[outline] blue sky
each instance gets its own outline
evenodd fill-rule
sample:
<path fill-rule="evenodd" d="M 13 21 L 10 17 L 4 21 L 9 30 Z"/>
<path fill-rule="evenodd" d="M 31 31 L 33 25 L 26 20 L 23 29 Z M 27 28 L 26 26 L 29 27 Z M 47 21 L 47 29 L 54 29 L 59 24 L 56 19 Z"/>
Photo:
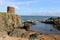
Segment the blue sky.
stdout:
<path fill-rule="evenodd" d="M 0 0 L 0 12 L 6 12 L 7 8 L 7 6 L 12 6 L 16 8 L 16 13 L 20 15 L 27 15 L 40 16 L 60 16 L 60 0 Z"/>

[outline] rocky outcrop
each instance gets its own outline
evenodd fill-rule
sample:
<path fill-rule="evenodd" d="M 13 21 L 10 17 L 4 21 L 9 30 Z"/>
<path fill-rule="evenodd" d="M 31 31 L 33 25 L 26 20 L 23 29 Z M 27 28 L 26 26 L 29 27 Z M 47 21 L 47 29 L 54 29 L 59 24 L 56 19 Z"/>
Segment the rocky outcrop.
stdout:
<path fill-rule="evenodd" d="M 58 25 L 60 24 L 60 17 L 54 18 L 50 17 L 52 18 L 50 18 L 44 21 L 41 22 L 51 24 L 49 23 L 53 24 Z"/>
<path fill-rule="evenodd" d="M 28 32 L 31 28 L 31 26 L 37 24 L 35 22 L 29 21 L 25 21 L 24 24 L 23 28 L 27 30 Z"/>
<path fill-rule="evenodd" d="M 40 22 L 48 24 L 56 24 L 54 22 L 54 18 L 49 18 L 49 19 L 42 21 L 40 21 Z"/>
<path fill-rule="evenodd" d="M 17 27 L 21 27 L 22 26 L 21 17 L 15 14 L 4 13 L 0 13 L 0 30 L 10 31 Z"/>
<path fill-rule="evenodd" d="M 13 30 L 15 28 L 23 26 L 22 25 L 21 17 L 19 15 L 15 14 L 15 8 L 13 7 L 7 7 L 7 13 L 5 12 L 0 12 L 0 30 L 3 30 L 8 32 Z"/>
<path fill-rule="evenodd" d="M 9 13 L 1 12 L 0 13 L 0 40 L 60 40 L 59 36 L 60 38 L 60 35 L 51 35 L 39 33 L 35 32 L 30 30 L 30 26 L 34 25 L 34 23 L 32 22 L 25 22 L 23 27 L 20 26 L 22 26 L 21 17 L 19 15 L 15 14 L 14 8 L 12 7 L 10 8 L 9 6 L 7 12 Z"/>
<path fill-rule="evenodd" d="M 58 18 L 50 18 L 44 21 L 40 21 L 43 23 L 52 24 L 55 26 L 53 27 L 59 30 L 60 30 L 60 17 L 56 17 Z"/>
<path fill-rule="evenodd" d="M 9 33 L 10 36 L 19 37 L 24 38 L 28 38 L 29 36 L 29 34 L 26 30 L 22 29 L 15 29 Z"/>
<path fill-rule="evenodd" d="M 7 35 L 8 34 L 2 31 L 0 32 L 0 40 L 60 40 L 60 35 L 59 34 L 43 34 L 41 35 L 38 33 L 32 31 L 26 31 L 25 30 L 23 32 L 20 32 L 20 31 L 22 31 L 23 29 L 21 29 L 21 30 L 20 29 L 15 29 L 15 33 L 13 32 L 13 34 L 12 35 Z M 28 32 L 28 35 L 24 33 Z M 18 30 L 19 32 L 16 31 Z M 19 30 L 20 30 L 20 31 Z M 22 34 L 21 33 L 22 33 Z M 21 34 L 21 35 L 20 35 Z"/>

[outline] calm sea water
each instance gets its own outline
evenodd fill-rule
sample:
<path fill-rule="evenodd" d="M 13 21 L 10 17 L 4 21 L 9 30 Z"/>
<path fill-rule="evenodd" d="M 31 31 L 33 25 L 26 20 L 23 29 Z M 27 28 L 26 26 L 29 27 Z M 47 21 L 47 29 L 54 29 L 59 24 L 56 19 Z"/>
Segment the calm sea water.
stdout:
<path fill-rule="evenodd" d="M 31 20 L 36 21 L 36 25 L 33 25 L 31 28 L 31 30 L 43 33 L 47 33 L 52 34 L 50 33 L 56 34 L 60 34 L 60 31 L 55 28 L 54 28 L 52 24 L 47 24 L 39 22 L 39 21 L 44 20 L 45 20 L 51 17 L 52 16 L 22 16 L 22 21 Z M 51 30 L 52 28 L 52 32 Z"/>

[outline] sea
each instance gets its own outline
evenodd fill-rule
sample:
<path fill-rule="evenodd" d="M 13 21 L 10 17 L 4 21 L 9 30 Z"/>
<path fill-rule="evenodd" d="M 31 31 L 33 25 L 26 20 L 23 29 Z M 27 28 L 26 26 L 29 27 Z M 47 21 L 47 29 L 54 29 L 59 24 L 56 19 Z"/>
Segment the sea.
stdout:
<path fill-rule="evenodd" d="M 41 23 L 40 21 L 42 21 L 52 17 L 54 18 L 58 16 L 22 16 L 22 22 L 29 20 L 34 21 L 35 21 L 36 25 L 32 25 L 31 30 L 41 33 L 52 34 L 60 34 L 60 31 L 55 28 L 54 29 L 54 25 L 50 24 Z"/>

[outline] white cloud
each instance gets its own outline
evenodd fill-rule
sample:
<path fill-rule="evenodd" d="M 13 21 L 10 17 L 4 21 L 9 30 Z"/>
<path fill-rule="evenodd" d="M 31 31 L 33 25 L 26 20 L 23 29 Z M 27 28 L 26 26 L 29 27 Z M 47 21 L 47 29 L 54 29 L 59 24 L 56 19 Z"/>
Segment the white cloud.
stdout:
<path fill-rule="evenodd" d="M 22 4 L 29 5 L 33 3 L 39 3 L 37 2 L 43 3 L 47 2 L 54 3 L 60 3 L 60 0 L 35 0 L 23 2 L 18 1 L 20 2 L 16 2 L 12 0 L 0 0 L 0 5 L 18 5 Z"/>
<path fill-rule="evenodd" d="M 4 6 L 7 7 L 8 6 L 12 6 L 18 9 L 21 9 L 17 6 L 20 5 L 21 5 L 21 4 L 29 6 L 30 4 L 36 2 L 34 1 L 30 1 L 22 2 L 18 1 L 20 2 L 16 2 L 12 0 L 0 0 L 0 7 Z"/>
<path fill-rule="evenodd" d="M 17 8 L 15 9 L 20 9 L 17 5 L 16 7 L 16 3 L 6 0 L 0 0 L 0 7 L 4 6 L 6 9 L 7 6 L 11 6 Z"/>
<path fill-rule="evenodd" d="M 33 3 L 39 3 L 37 2 L 42 3 L 44 4 L 45 2 L 47 5 L 47 2 L 52 3 L 60 3 L 60 0 L 36 0 L 28 1 L 22 2 L 24 1 L 20 2 L 21 1 L 17 2 L 16 2 L 12 0 L 0 0 L 0 8 L 6 7 L 5 8 L 8 6 L 12 6 L 16 8 L 17 9 L 22 9 L 17 5 L 27 5 L 28 6 L 32 4 Z M 53 12 L 49 10 L 54 10 L 55 11 L 57 9 L 55 8 L 51 8 L 53 7 L 49 8 L 40 8 L 40 13 L 34 13 L 32 14 L 34 15 L 47 15 L 45 14 L 50 15 L 58 15 L 56 14 L 60 15 L 60 12 L 54 12 Z M 31 15 L 32 13 L 27 14 L 30 15 Z M 41 11 L 42 9 L 42 13 Z M 26 13 L 25 15 L 27 15 Z M 29 10 L 30 10 L 30 9 L 29 8 Z M 49 11 L 51 12 L 48 12 Z"/>
<path fill-rule="evenodd" d="M 26 4 L 27 5 L 28 4 L 35 3 L 38 2 L 34 0 L 30 1 L 27 1 L 23 2 L 25 1 L 20 2 L 22 1 L 17 2 L 12 0 L 0 0 L 1 5 L 2 4 L 7 4 L 5 5 L 11 4 L 18 5 L 22 4 Z"/>
<path fill-rule="evenodd" d="M 7 5 L 13 7 L 14 7 L 14 8 L 19 10 L 20 8 L 18 6 L 12 5 Z"/>

